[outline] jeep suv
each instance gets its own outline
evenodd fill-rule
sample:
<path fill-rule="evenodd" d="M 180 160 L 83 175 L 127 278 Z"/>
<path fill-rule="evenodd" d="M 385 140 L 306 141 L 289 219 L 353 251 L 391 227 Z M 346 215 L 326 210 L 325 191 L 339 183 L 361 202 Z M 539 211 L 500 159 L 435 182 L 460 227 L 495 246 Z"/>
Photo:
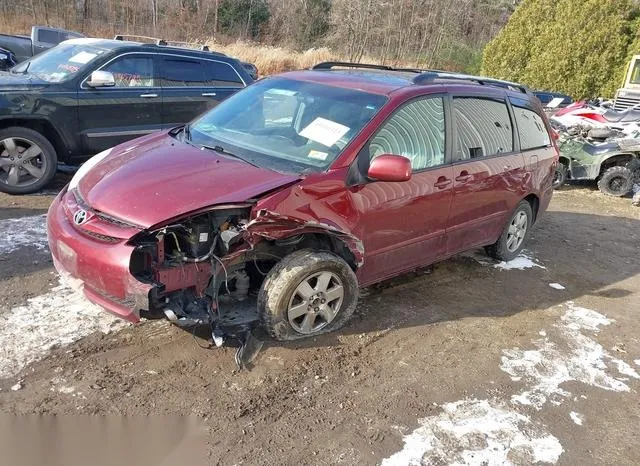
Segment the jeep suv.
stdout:
<path fill-rule="evenodd" d="M 86 163 L 52 203 L 48 217 L 48 238 L 56 269 L 81 281 L 88 298 L 131 322 L 158 311 L 179 325 L 207 324 L 215 330 L 238 324 L 261 325 L 273 338 L 288 340 L 312 336 L 341 327 L 355 310 L 358 289 L 482 246 L 490 256 L 500 260 L 514 259 L 525 245 L 533 224 L 549 205 L 558 153 L 539 100 L 519 84 L 451 73 L 395 70 L 387 67 L 325 63 L 310 70 L 287 73 L 260 80 L 186 126 L 147 136 L 99 154 Z"/>
<path fill-rule="evenodd" d="M 69 40 L 46 52 L 20 64 L 7 73 L 0 73 L 0 191 L 17 194 L 37 191 L 52 179 L 59 164 L 77 166 L 95 153 L 142 135 L 188 122 L 253 81 L 245 67 L 235 59 L 215 52 L 168 46 L 162 40 L 157 44 L 112 40 L 82 38 Z"/>

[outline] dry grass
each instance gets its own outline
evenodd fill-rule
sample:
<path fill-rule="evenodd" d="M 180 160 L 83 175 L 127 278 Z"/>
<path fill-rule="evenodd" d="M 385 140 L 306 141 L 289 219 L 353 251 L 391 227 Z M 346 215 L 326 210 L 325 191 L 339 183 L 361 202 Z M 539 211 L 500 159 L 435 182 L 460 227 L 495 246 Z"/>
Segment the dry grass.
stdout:
<path fill-rule="evenodd" d="M 339 60 L 339 56 L 326 47 L 309 49 L 303 52 L 297 52 L 285 48 L 244 42 L 239 41 L 226 45 L 218 44 L 212 41 L 205 41 L 212 50 L 216 50 L 248 62 L 255 64 L 259 71 L 260 75 L 269 75 L 286 71 L 301 69 L 306 69 L 322 61 Z"/>
<path fill-rule="evenodd" d="M 292 70 L 307 69 L 320 62 L 327 61 L 347 61 L 346 58 L 326 47 L 314 48 L 301 52 L 295 51 L 282 47 L 264 45 L 242 41 L 227 43 L 219 43 L 210 38 L 196 38 L 189 42 L 200 44 L 207 44 L 210 48 L 251 63 L 255 64 L 261 76 L 269 75 Z M 25 15 L 19 15 L 10 19 L 0 17 L 0 32 L 8 34 L 24 33 L 29 34 L 31 29 L 32 17 Z M 113 34 L 95 25 L 89 25 L 84 32 L 87 36 L 112 38 Z M 362 62 L 376 63 L 376 60 L 365 58 Z M 69 24 L 70 29 L 80 30 Z M 57 28 L 65 25 L 56 24 Z"/>

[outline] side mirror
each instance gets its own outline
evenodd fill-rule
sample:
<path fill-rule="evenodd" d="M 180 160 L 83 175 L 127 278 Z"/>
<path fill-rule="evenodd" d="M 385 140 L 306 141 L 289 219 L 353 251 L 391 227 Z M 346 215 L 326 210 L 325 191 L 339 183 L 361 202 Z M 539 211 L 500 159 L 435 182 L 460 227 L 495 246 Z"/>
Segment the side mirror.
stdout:
<path fill-rule="evenodd" d="M 390 154 L 385 154 L 377 157 L 372 160 L 368 171 L 368 177 L 378 181 L 399 182 L 410 180 L 412 171 L 410 159 L 402 156 Z"/>
<path fill-rule="evenodd" d="M 90 80 L 86 82 L 87 85 L 94 88 L 101 87 L 111 87 L 115 86 L 115 79 L 112 73 L 107 71 L 95 71 L 91 73 Z"/>

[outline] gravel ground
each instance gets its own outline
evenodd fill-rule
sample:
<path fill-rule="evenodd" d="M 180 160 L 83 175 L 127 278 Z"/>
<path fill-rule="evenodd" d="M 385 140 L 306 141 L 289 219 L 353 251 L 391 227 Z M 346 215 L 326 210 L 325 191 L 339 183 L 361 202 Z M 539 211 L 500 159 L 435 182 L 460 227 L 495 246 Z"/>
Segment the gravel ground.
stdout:
<path fill-rule="evenodd" d="M 364 290 L 354 319 L 340 332 L 293 344 L 267 342 L 250 370 L 238 372 L 233 361 L 234 347 L 209 349 L 205 340 L 158 320 L 130 326 L 110 317 L 58 281 L 48 257 L 41 226 L 52 195 L 0 197 L 0 265 L 0 313 L 5 318 L 0 327 L 0 408 L 4 413 L 75 414 L 194 414 L 208 425 L 209 457 L 212 464 L 483 464 L 640 464 L 639 432 L 640 312 L 640 209 L 632 207 L 629 199 L 606 198 L 587 184 L 559 191 L 537 226 L 525 254 L 514 263 L 496 264 L 477 251 L 438 264 L 432 269 L 403 276 L 374 289 Z"/>

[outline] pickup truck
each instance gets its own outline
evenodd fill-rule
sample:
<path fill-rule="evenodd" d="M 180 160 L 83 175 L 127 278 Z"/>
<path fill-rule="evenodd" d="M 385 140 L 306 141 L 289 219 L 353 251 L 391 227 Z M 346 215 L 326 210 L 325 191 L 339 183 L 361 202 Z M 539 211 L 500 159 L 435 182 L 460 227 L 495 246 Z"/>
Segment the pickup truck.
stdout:
<path fill-rule="evenodd" d="M 96 153 L 143 135 L 183 125 L 254 81 L 245 67 L 237 60 L 218 52 L 170 46 L 163 42 L 151 44 L 121 40 L 79 38 L 69 40 L 12 68 L 10 72 L 0 72 L 0 192 L 23 194 L 34 192 L 45 186 L 58 170 L 77 166 Z"/>
<path fill-rule="evenodd" d="M 82 34 L 75 32 L 59 29 L 40 26 L 32 26 L 31 36 L 21 35 L 12 35 L 0 34 L 0 48 L 13 53 L 18 63 L 28 59 L 37 54 L 51 48 L 68 39 L 84 37 Z"/>

